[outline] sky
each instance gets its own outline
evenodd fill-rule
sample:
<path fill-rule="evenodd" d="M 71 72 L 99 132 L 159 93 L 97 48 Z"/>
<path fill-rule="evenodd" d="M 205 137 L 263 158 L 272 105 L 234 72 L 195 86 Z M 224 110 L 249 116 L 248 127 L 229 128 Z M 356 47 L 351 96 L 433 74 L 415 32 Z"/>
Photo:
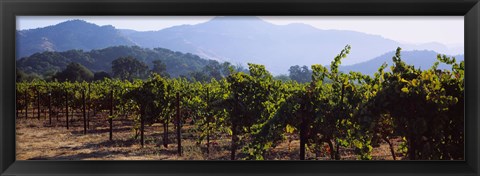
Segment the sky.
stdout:
<path fill-rule="evenodd" d="M 301 23 L 308 24 L 317 28 L 322 29 L 350 30 L 377 35 L 404 43 L 417 44 L 433 42 L 438 42 L 448 46 L 463 46 L 464 40 L 464 16 L 260 16 L 260 18 L 268 22 L 279 25 L 283 25 L 293 23 Z M 139 31 L 153 31 L 184 24 L 196 24 L 205 22 L 213 18 L 212 16 L 17 16 L 17 30 L 32 29 L 54 25 L 68 20 L 79 19 L 102 26 L 103 25 L 111 25 L 119 29 L 131 29 Z"/>

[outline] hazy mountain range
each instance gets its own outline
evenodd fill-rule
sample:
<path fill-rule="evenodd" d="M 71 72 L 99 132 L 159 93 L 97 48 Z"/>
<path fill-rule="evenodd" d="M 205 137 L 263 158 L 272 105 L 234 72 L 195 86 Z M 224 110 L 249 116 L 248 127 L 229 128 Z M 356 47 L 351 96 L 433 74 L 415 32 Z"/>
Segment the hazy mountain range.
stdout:
<path fill-rule="evenodd" d="M 112 26 L 100 26 L 80 20 L 67 21 L 56 25 L 34 29 L 17 31 L 17 59 L 28 56 L 38 52 L 49 51 L 64 51 L 72 49 L 89 50 L 121 45 L 132 46 L 137 46 L 145 48 L 164 48 L 175 51 L 194 54 L 206 59 L 231 62 L 233 64 L 257 63 L 266 65 L 267 69 L 274 74 L 287 73 L 290 66 L 294 65 L 329 64 L 334 57 L 348 44 L 352 47 L 351 53 L 343 63 L 345 69 L 360 67 L 358 71 L 368 71 L 363 69 L 374 65 L 385 57 L 390 61 L 394 50 L 399 46 L 405 49 L 404 57 L 411 57 L 411 64 L 423 66 L 435 60 L 436 53 L 447 53 L 462 52 L 463 46 L 452 48 L 439 43 L 407 44 L 384 38 L 381 36 L 352 31 L 338 30 L 323 30 L 304 24 L 275 25 L 256 17 L 216 17 L 209 21 L 194 25 L 180 25 L 156 31 L 150 31 L 144 32 L 126 29 L 117 29 Z M 430 50 L 428 51 L 410 51 L 408 55 L 406 50 Z"/>
<path fill-rule="evenodd" d="M 341 66 L 340 69 L 345 72 L 354 71 L 358 71 L 367 74 L 372 75 L 377 72 L 379 67 L 384 63 L 389 64 L 385 71 L 389 70 L 393 63 L 392 57 L 396 54 L 392 51 L 364 62 L 346 66 Z M 423 70 L 428 69 L 433 65 L 433 63 L 437 61 L 437 52 L 429 50 L 416 50 L 412 51 L 401 51 L 401 58 L 405 63 L 413 65 L 417 68 L 419 68 Z M 454 55 L 455 59 L 458 61 L 464 60 L 464 55 Z M 441 63 L 438 68 L 443 69 L 451 69 L 451 67 Z"/>

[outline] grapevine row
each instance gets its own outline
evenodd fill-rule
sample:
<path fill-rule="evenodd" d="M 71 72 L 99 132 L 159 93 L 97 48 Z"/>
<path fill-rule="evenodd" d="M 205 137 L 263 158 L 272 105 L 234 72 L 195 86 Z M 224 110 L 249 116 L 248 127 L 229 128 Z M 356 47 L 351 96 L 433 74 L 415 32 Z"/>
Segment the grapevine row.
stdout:
<path fill-rule="evenodd" d="M 278 81 L 267 71 L 263 65 L 249 64 L 249 73 L 237 72 L 231 68 L 229 75 L 221 79 L 213 79 L 207 82 L 190 81 L 184 78 L 166 78 L 154 73 L 148 79 L 131 81 L 112 79 L 90 82 L 54 82 L 38 81 L 17 83 L 17 118 L 30 118 L 40 120 L 40 112 L 48 113 L 50 125 L 54 116 L 58 122 L 60 117 L 65 117 L 65 127 L 69 129 L 69 119 L 74 111 L 80 110 L 83 117 L 84 135 L 90 128 L 90 118 L 100 112 L 109 112 L 105 120 L 109 125 L 109 140 L 112 140 L 113 120 L 117 118 L 127 118 L 135 122 L 132 128 L 143 147 L 145 126 L 160 122 L 163 126 L 163 145 L 168 146 L 168 125 L 173 123 L 176 129 L 178 154 L 182 155 L 181 128 L 188 122 L 194 126 L 195 136 L 199 143 L 206 142 L 208 156 L 211 141 L 215 136 L 226 134 L 231 138 L 231 159 L 236 161 L 238 148 L 246 155 L 245 159 L 263 160 L 271 149 L 290 136 L 298 134 L 300 142 L 299 160 L 305 159 L 305 150 L 328 154 L 331 159 L 341 160 L 340 148 L 354 148 L 359 159 L 367 160 L 372 159 L 371 151 L 381 140 L 389 144 L 392 157 L 396 159 L 391 139 L 400 136 L 403 140 L 401 150 L 410 160 L 423 159 L 464 159 L 464 61 L 457 63 L 455 59 L 440 55 L 437 62 L 429 69 L 421 70 L 402 61 L 400 47 L 393 58 L 393 66 L 382 65 L 374 76 L 365 75 L 357 72 L 344 73 L 338 70 L 342 60 L 351 52 L 348 45 L 334 59 L 328 68 L 321 65 L 312 65 L 312 78 L 310 82 L 300 84 L 294 81 Z M 438 69 L 439 64 L 450 65 L 451 69 L 447 70 Z"/>

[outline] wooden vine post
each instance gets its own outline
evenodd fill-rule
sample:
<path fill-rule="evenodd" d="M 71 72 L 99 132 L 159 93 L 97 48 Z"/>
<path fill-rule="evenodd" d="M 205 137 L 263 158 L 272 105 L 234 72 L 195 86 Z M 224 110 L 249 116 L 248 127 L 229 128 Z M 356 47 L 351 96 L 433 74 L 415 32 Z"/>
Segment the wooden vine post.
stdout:
<path fill-rule="evenodd" d="M 25 96 L 24 94 L 25 98 L 24 96 L 25 102 L 25 119 L 28 119 L 28 86 L 25 90 Z"/>
<path fill-rule="evenodd" d="M 68 110 L 69 110 L 68 105 L 68 92 L 65 88 L 64 92 L 65 90 L 65 102 L 66 118 L 66 126 L 68 130 L 69 128 L 69 120 L 68 113 L 69 115 Z"/>
<path fill-rule="evenodd" d="M 83 106 L 83 114 L 84 130 L 84 134 L 88 133 L 87 132 L 87 128 L 86 113 L 86 104 L 85 93 L 85 89 L 83 89 L 82 92 L 82 98 L 83 102 L 82 100 Z"/>
<path fill-rule="evenodd" d="M 51 96 L 51 91 L 49 88 L 48 101 L 48 106 L 49 110 L 48 112 L 49 116 L 48 114 L 49 118 L 49 123 L 51 126 L 52 122 L 52 114 L 51 99 L 52 94 Z"/>
<path fill-rule="evenodd" d="M 44 112 L 44 120 L 46 120 L 47 119 L 47 110 L 42 111 Z M 47 86 L 45 86 L 47 88 L 47 93 L 48 93 L 48 87 Z M 48 104 L 47 104 L 47 108 L 48 108 Z M 48 98 L 47 98 L 47 101 L 48 101 Z M 47 96 L 49 95 L 47 94 Z M 49 103 L 47 102 L 47 103 Z M 45 107 L 44 108 L 45 108 Z"/>
<path fill-rule="evenodd" d="M 237 129 L 236 131 L 237 125 L 235 122 L 232 122 L 231 129 L 232 133 L 231 142 L 231 160 L 235 160 L 237 145 L 236 147 L 237 141 Z M 233 93 L 234 102 L 238 102 L 239 101 L 236 92 Z M 238 108 L 239 108 L 237 104 L 236 104 L 233 110 L 235 112 L 234 114 L 238 116 Z"/>
<path fill-rule="evenodd" d="M 168 121 L 166 118 L 163 123 L 163 127 L 164 131 L 163 136 L 163 146 L 166 148 L 168 148 Z"/>
<path fill-rule="evenodd" d="M 141 138 L 141 145 L 143 149 L 144 145 L 144 121 L 145 111 L 145 107 L 142 103 L 140 106 L 140 114 L 141 112 L 140 116 L 141 124 L 140 128 Z"/>
<path fill-rule="evenodd" d="M 177 132 L 177 138 L 178 146 L 177 144 L 178 155 L 182 156 L 182 152 L 181 147 L 182 149 L 181 142 L 181 128 L 180 111 L 180 96 L 178 91 L 176 94 L 176 112 L 177 110 L 176 116 L 177 128 L 176 126 Z"/>
<path fill-rule="evenodd" d="M 111 95 L 110 98 L 110 109 L 109 124 L 109 140 L 112 140 L 113 130 L 113 96 L 114 92 L 112 88 L 110 95 Z"/>
<path fill-rule="evenodd" d="M 306 136 L 306 125 L 305 118 L 304 118 L 301 123 L 300 132 L 300 160 L 305 160 L 305 152 Z"/>
<path fill-rule="evenodd" d="M 163 136 L 163 144 L 165 148 L 168 148 L 168 142 L 169 144 L 168 137 L 168 117 L 166 117 L 163 122 L 163 127 L 164 131 Z"/>
<path fill-rule="evenodd" d="M 210 139 L 210 114 L 208 112 L 207 116 L 206 118 L 207 122 L 207 137 L 206 135 L 207 141 L 207 154 L 209 157 Z M 209 108 L 209 90 L 207 86 L 206 91 L 206 99 L 207 109 L 207 113 L 210 109 Z"/>
<path fill-rule="evenodd" d="M 36 89 L 37 103 L 37 119 L 40 120 L 40 94 L 38 88 L 39 87 L 34 88 Z"/>
<path fill-rule="evenodd" d="M 90 92 L 91 94 L 90 90 L 91 92 L 91 85 L 92 84 L 88 83 L 88 92 L 87 96 L 88 102 L 87 108 L 88 106 L 87 113 L 87 129 L 90 129 L 89 125 L 90 121 L 90 115 L 91 101 Z"/>
<path fill-rule="evenodd" d="M 56 120 L 58 124 L 59 118 L 58 106 L 56 106 L 55 109 L 56 111 L 54 112 L 58 112 L 56 114 Z M 59 93 L 55 94 L 57 96 L 55 96 L 57 100 L 57 101 L 61 101 L 61 94 L 57 94 Z"/>

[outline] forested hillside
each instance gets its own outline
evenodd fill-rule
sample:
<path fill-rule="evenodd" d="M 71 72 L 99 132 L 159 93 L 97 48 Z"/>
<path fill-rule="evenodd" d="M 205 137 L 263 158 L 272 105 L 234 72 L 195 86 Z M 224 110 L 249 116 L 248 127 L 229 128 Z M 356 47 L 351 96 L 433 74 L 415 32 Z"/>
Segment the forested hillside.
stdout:
<path fill-rule="evenodd" d="M 188 53 L 175 52 L 167 49 L 160 48 L 148 49 L 135 46 L 116 46 L 103 49 L 87 51 L 77 50 L 72 50 L 61 52 L 50 52 L 36 53 L 30 56 L 22 58 L 17 61 L 17 69 L 18 69 L 28 74 L 35 73 L 42 76 L 50 75 L 61 71 L 66 68 L 69 63 L 74 62 L 82 65 L 94 72 L 101 72 L 99 71 L 111 72 L 112 65 L 112 61 L 120 57 L 124 57 L 131 56 L 145 63 L 150 67 L 152 67 L 155 60 L 159 60 L 165 64 L 167 73 L 173 77 L 177 77 L 181 75 L 187 76 L 190 72 L 201 71 L 207 64 L 220 64 L 216 61 L 203 59 L 198 56 Z"/>

